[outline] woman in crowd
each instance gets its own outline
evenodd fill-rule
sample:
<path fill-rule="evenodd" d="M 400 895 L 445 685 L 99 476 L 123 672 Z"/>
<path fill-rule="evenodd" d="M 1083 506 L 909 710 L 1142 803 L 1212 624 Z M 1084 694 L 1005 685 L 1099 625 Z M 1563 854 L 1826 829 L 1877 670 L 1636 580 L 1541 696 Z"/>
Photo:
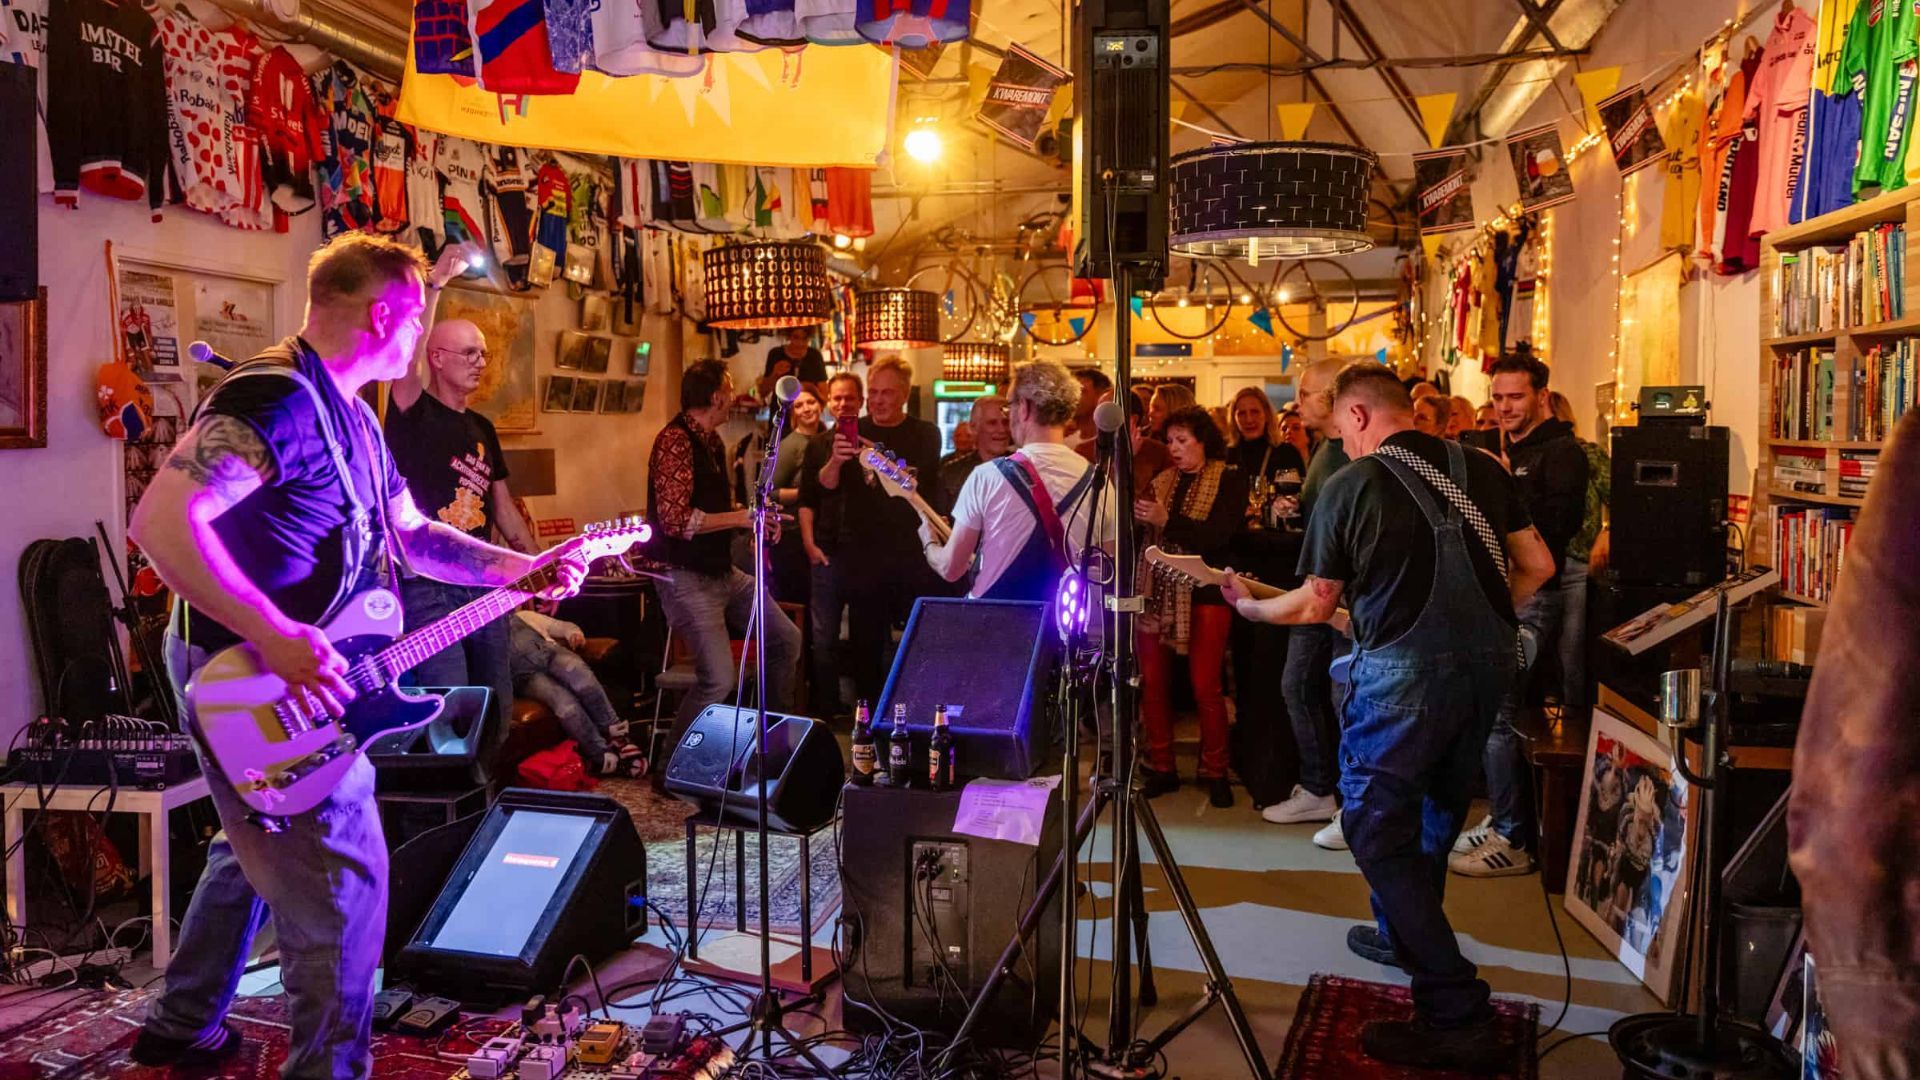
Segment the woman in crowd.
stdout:
<path fill-rule="evenodd" d="M 1588 484 L 1586 494 L 1586 515 L 1580 531 L 1569 541 L 1558 587 L 1562 591 L 1563 614 L 1558 651 L 1562 674 L 1561 701 L 1566 706 L 1581 706 L 1587 703 L 1587 584 L 1597 548 L 1604 557 L 1605 512 L 1610 495 L 1610 458 L 1603 446 L 1580 437 L 1571 402 L 1559 391 L 1551 391 L 1549 399 L 1554 417 L 1574 426 L 1574 435 L 1588 459 Z"/>
<path fill-rule="evenodd" d="M 1295 516 L 1287 510 L 1297 506 L 1296 496 L 1305 470 L 1305 459 L 1295 447 L 1281 440 L 1277 416 L 1269 398 L 1261 388 L 1249 386 L 1237 392 L 1230 406 L 1231 429 L 1226 461 L 1245 475 L 1250 489 L 1247 520 L 1254 529 L 1274 527 Z"/>
<path fill-rule="evenodd" d="M 1177 410 L 1195 406 L 1197 402 L 1194 391 L 1189 387 L 1174 382 L 1158 385 L 1152 392 L 1148 412 L 1149 436 L 1165 441 L 1168 418 Z"/>
<path fill-rule="evenodd" d="M 1470 399 L 1457 395 L 1450 398 L 1450 408 L 1445 438 L 1458 439 L 1461 433 L 1473 429 L 1475 409 Z"/>
<path fill-rule="evenodd" d="M 1163 580 L 1143 567 L 1137 579 L 1148 596 L 1147 610 L 1137 623 L 1145 734 L 1146 792 L 1152 797 L 1178 789 L 1172 727 L 1171 674 L 1175 655 L 1186 655 L 1200 725 L 1201 753 L 1198 776 L 1208 787 L 1211 802 L 1219 808 L 1233 805 L 1228 775 L 1228 724 L 1222 686 L 1223 661 L 1233 617 L 1216 587 L 1196 588 Z M 1198 555 L 1217 568 L 1225 567 L 1232 539 L 1244 524 L 1249 489 L 1245 475 L 1226 466 L 1224 437 L 1204 408 L 1190 406 L 1171 412 L 1166 421 L 1167 446 L 1174 466 L 1155 478 L 1150 496 L 1134 502 L 1134 519 L 1148 528 L 1141 547 L 1156 544 L 1171 552 Z"/>
<path fill-rule="evenodd" d="M 1311 439 L 1305 423 L 1299 413 L 1297 403 L 1289 402 L 1279 414 L 1279 424 L 1280 440 L 1293 448 L 1303 462 L 1311 456 Z"/>
<path fill-rule="evenodd" d="M 798 504 L 800 463 L 811 440 L 825 431 L 821 398 L 811 386 L 803 386 L 790 406 L 790 429 L 779 444 L 775 459 L 773 480 L 778 504 L 787 511 Z M 779 601 L 805 604 L 809 596 L 810 570 L 799 528 L 785 528 L 775 546 L 772 561 L 775 577 L 773 592 Z"/>

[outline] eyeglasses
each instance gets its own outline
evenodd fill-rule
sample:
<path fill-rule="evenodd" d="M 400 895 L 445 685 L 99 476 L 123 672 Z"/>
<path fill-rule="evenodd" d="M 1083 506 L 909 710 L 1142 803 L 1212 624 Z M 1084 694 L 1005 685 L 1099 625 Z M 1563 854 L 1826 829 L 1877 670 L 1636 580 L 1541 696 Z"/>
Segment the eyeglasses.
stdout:
<path fill-rule="evenodd" d="M 489 359 L 491 355 L 490 351 L 484 347 L 478 348 L 456 349 L 442 347 L 434 349 L 435 352 L 451 354 L 459 357 L 473 364 L 485 364 Z"/>

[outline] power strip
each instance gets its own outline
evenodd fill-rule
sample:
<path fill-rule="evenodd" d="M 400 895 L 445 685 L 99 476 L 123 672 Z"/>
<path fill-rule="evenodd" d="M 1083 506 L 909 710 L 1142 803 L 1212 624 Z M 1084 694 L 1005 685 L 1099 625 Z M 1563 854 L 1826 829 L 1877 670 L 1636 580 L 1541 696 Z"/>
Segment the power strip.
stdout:
<path fill-rule="evenodd" d="M 74 953 L 66 956 L 41 960 L 11 969 L 17 980 L 29 983 L 35 983 L 59 971 L 77 971 L 83 962 L 88 966 L 115 967 L 129 962 L 133 955 L 130 949 L 122 946 L 95 950 L 91 953 Z M 28 950 L 16 950 L 17 955 Z"/>

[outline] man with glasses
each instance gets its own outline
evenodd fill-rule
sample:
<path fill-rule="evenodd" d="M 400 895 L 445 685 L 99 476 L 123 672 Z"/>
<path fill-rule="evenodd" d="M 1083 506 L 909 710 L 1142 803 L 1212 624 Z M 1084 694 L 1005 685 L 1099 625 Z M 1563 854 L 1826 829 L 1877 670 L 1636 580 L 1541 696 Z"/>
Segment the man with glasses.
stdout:
<path fill-rule="evenodd" d="M 466 406 L 482 382 L 490 354 L 485 337 L 473 322 L 458 319 L 431 323 L 413 367 L 405 377 L 392 383 L 384 433 L 395 463 L 424 515 L 487 542 L 497 530 L 504 545 L 528 555 L 539 551 L 534 536 L 512 501 L 506 464 L 492 422 Z M 484 740 L 480 760 L 486 761 L 505 734 L 512 693 L 508 623 L 501 619 L 444 650 L 412 669 L 417 686 L 479 685 L 493 690 L 492 725 Z M 409 575 L 401 584 L 408 626 L 424 625 L 480 596 L 484 589 Z M 430 321 L 442 286 L 467 263 L 444 254 L 428 280 L 427 310 Z"/>

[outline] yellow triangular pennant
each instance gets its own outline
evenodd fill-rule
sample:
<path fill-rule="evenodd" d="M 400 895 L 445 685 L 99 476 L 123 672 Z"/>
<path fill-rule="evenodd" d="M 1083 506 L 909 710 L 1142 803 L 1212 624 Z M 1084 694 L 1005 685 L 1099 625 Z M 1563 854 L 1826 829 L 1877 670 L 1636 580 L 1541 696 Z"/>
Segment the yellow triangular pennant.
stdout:
<path fill-rule="evenodd" d="M 1282 138 L 1287 141 L 1299 140 L 1304 136 L 1316 107 L 1316 103 L 1310 102 L 1280 104 L 1275 106 L 1280 126 Z"/>
<path fill-rule="evenodd" d="M 1437 252 L 1445 238 L 1444 234 L 1423 234 L 1421 238 L 1422 246 L 1428 261 L 1434 261 Z"/>
<path fill-rule="evenodd" d="M 1438 148 L 1449 124 L 1457 98 L 1457 93 L 1447 92 L 1419 96 L 1415 100 L 1431 148 Z"/>
<path fill-rule="evenodd" d="M 1169 114 L 1171 119 L 1176 121 L 1182 120 L 1188 108 L 1189 102 L 1182 100 L 1169 101 Z"/>
<path fill-rule="evenodd" d="M 1597 108 L 1599 103 L 1612 95 L 1619 85 L 1621 69 L 1618 65 L 1575 74 L 1573 78 L 1586 107 L 1586 131 L 1599 133 L 1603 127 Z"/>
<path fill-rule="evenodd" d="M 1043 128 L 1051 128 L 1061 119 L 1072 115 L 1074 101 L 1073 86 L 1070 84 L 1059 87 L 1055 92 L 1054 97 L 1043 123 Z"/>
<path fill-rule="evenodd" d="M 991 81 L 996 71 L 994 67 L 984 64 L 975 64 L 967 71 L 968 83 L 967 114 L 975 113 L 985 100 Z"/>

